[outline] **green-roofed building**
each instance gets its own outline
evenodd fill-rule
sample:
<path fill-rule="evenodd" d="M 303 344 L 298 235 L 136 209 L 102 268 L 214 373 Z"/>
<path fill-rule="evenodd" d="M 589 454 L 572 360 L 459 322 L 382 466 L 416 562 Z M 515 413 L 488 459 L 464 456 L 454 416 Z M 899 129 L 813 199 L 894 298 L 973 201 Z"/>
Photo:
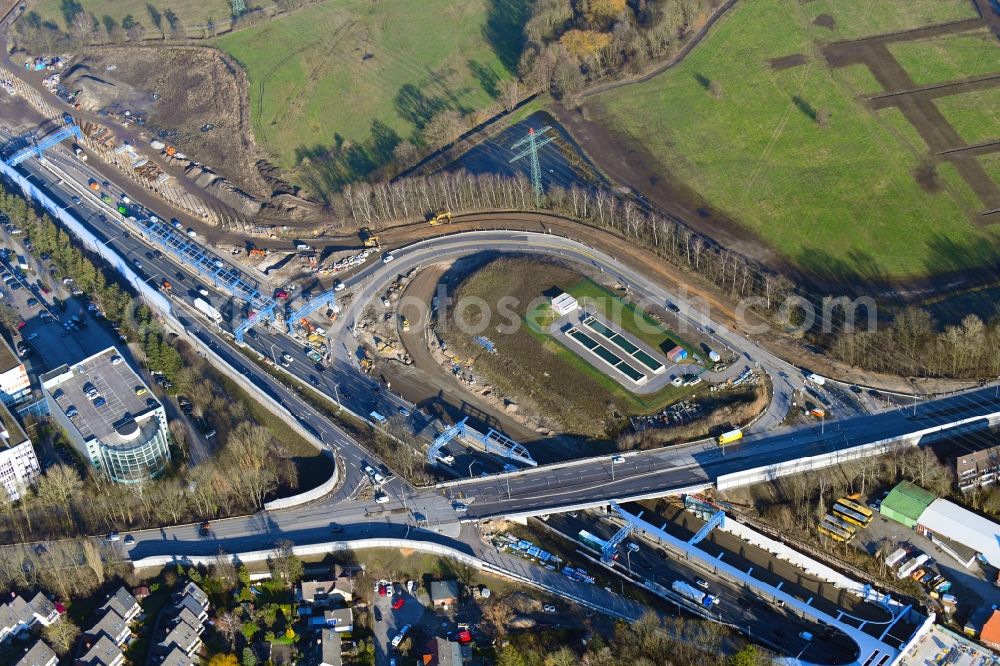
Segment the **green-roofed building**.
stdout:
<path fill-rule="evenodd" d="M 883 516 L 905 525 L 911 529 L 915 527 L 919 518 L 924 511 L 937 497 L 932 493 L 908 481 L 904 481 L 898 484 L 881 503 L 880 512 Z"/>

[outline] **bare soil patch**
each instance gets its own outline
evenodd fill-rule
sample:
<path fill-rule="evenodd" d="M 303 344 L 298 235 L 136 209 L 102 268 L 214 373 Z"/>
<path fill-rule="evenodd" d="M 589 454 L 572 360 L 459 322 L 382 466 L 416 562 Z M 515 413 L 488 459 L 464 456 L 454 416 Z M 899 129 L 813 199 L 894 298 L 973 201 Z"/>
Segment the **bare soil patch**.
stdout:
<path fill-rule="evenodd" d="M 262 155 L 253 140 L 248 123 L 246 81 L 241 69 L 216 50 L 200 47 L 164 46 L 140 47 L 96 47 L 85 50 L 73 64 L 66 78 L 68 88 L 82 90 L 80 99 L 85 109 L 97 112 L 105 107 L 145 114 L 145 129 L 154 137 L 174 146 L 193 160 L 204 163 L 244 190 L 263 199 L 270 197 L 271 189 L 256 167 Z"/>
<path fill-rule="evenodd" d="M 803 54 L 793 54 L 791 55 L 775 58 L 769 60 L 770 65 L 773 70 L 778 71 L 803 65 L 807 63 L 807 57 Z"/>
<path fill-rule="evenodd" d="M 941 188 L 941 184 L 939 180 L 935 164 L 930 162 L 924 162 L 917 167 L 913 173 L 914 178 L 923 190 L 929 192 L 938 192 Z"/>
<path fill-rule="evenodd" d="M 814 19 L 813 24 L 819 27 L 825 28 L 831 31 L 835 29 L 836 23 L 834 18 L 827 14 L 820 14 Z"/>

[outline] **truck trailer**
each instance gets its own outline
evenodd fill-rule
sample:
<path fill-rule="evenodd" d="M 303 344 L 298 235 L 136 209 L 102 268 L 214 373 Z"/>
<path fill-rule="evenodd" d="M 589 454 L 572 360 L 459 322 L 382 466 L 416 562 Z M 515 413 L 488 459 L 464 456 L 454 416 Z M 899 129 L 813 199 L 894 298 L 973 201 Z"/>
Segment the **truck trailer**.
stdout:
<path fill-rule="evenodd" d="M 196 309 L 206 315 L 211 320 L 217 324 L 221 324 L 223 318 L 219 310 L 206 301 L 201 298 L 195 298 L 193 303 Z"/>
<path fill-rule="evenodd" d="M 680 581 L 673 581 L 671 587 L 674 592 L 706 608 L 710 608 L 713 605 L 719 603 L 716 597 L 694 587 L 686 582 Z"/>

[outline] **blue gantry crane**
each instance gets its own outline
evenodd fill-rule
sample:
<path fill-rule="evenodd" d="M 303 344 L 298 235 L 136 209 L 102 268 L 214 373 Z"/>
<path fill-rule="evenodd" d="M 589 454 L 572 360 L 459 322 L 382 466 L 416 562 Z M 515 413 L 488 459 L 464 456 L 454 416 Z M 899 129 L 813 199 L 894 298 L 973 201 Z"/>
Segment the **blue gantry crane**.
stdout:
<path fill-rule="evenodd" d="M 309 300 L 307 303 L 291 313 L 288 317 L 286 322 L 289 334 L 293 333 L 295 327 L 299 321 L 324 308 L 329 307 L 335 312 L 339 311 L 337 304 L 334 290 L 330 289 Z"/>
<path fill-rule="evenodd" d="M 443 431 L 434 441 L 428 450 L 427 458 L 428 464 L 435 464 L 438 456 L 445 445 L 457 437 L 461 437 L 482 445 L 488 453 L 492 453 L 532 467 L 538 466 L 526 448 L 503 434 L 491 429 L 485 435 L 467 425 L 467 416 L 460 421 Z"/>
<path fill-rule="evenodd" d="M 71 137 L 82 139 L 82 133 L 79 127 L 74 124 L 68 124 L 55 132 L 47 136 L 40 140 L 34 139 L 33 144 L 18 151 L 8 158 L 3 161 L 9 166 L 16 166 L 33 156 L 42 157 L 44 151 Z"/>

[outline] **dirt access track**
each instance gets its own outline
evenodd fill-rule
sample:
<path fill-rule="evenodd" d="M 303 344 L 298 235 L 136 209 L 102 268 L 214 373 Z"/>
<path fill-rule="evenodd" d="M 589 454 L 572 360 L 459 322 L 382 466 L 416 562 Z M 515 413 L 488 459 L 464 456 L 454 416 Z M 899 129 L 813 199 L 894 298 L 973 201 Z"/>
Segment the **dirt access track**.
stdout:
<path fill-rule="evenodd" d="M 704 282 L 698 275 L 685 271 L 644 249 L 635 246 L 634 242 L 619 235 L 552 214 L 532 212 L 489 212 L 455 215 L 452 224 L 432 227 L 424 222 L 379 231 L 380 240 L 386 249 L 402 247 L 418 241 L 453 233 L 476 230 L 522 230 L 558 234 L 598 249 L 668 286 L 683 285 L 690 299 L 702 298 L 713 321 L 745 334 L 745 329 L 739 325 L 736 317 L 737 303 L 721 295 L 714 286 Z M 748 310 L 744 316 L 748 326 L 764 323 L 773 329 L 766 335 L 749 335 L 748 338 L 775 355 L 795 365 L 844 382 L 859 384 L 902 393 L 924 395 L 945 393 L 975 386 L 975 382 L 928 379 L 910 380 L 905 378 L 859 370 L 806 350 L 801 342 L 781 333 L 769 321 Z"/>
<path fill-rule="evenodd" d="M 1000 151 L 1000 143 L 970 147 L 932 102 L 937 98 L 1000 86 L 1000 74 L 926 86 L 917 86 L 887 48 L 893 43 L 928 39 L 990 27 L 996 32 L 1000 25 L 990 8 L 980 6 L 985 18 L 970 19 L 862 39 L 833 43 L 822 50 L 829 66 L 840 67 L 858 64 L 865 65 L 885 91 L 868 98 L 867 102 L 872 109 L 896 107 L 917 131 L 929 148 L 931 160 L 951 162 L 982 203 L 983 211 L 973 219 L 978 224 L 991 224 L 1000 221 L 1000 188 L 991 178 L 974 156 Z"/>

